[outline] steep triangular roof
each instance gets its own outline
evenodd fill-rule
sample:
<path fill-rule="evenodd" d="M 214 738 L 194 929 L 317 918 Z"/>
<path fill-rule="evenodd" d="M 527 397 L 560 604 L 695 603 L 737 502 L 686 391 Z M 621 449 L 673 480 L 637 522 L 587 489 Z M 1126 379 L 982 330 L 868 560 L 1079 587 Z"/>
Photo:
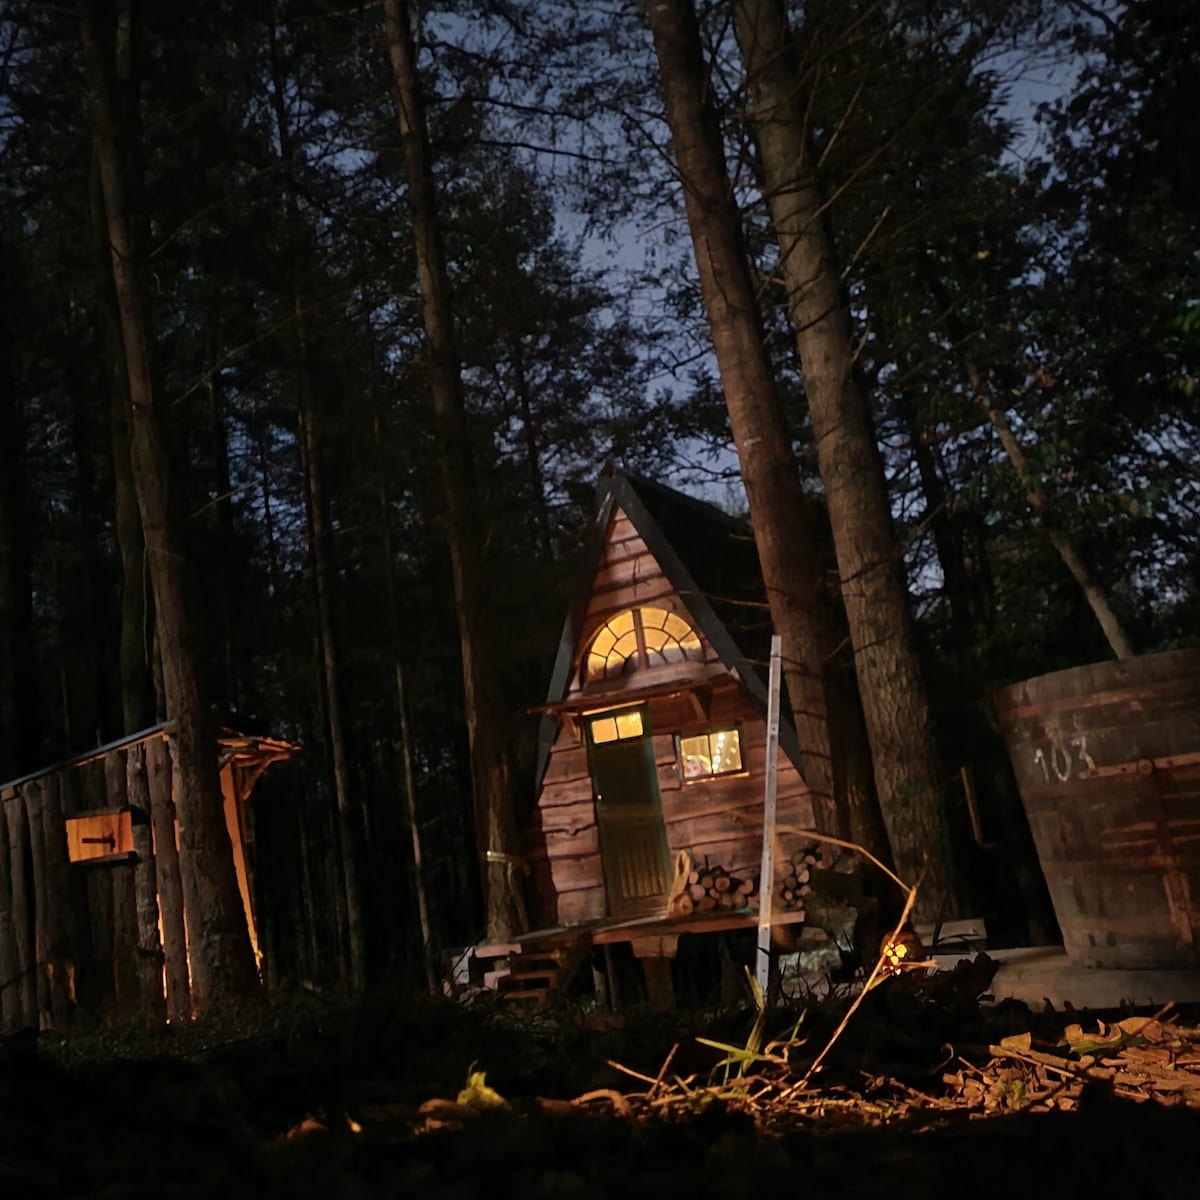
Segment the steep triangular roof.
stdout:
<path fill-rule="evenodd" d="M 565 698 L 573 673 L 582 624 L 613 511 L 621 508 L 690 612 L 697 627 L 723 662 L 765 711 L 767 702 L 766 676 L 771 628 L 753 537 L 747 524 L 711 505 L 609 463 L 598 482 L 597 510 L 590 551 L 571 607 L 566 617 L 546 701 L 551 706 Z M 556 732 L 555 718 L 546 716 L 541 729 L 537 774 L 540 783 Z M 781 719 L 780 744 L 799 770 L 800 758 L 794 729 Z"/>

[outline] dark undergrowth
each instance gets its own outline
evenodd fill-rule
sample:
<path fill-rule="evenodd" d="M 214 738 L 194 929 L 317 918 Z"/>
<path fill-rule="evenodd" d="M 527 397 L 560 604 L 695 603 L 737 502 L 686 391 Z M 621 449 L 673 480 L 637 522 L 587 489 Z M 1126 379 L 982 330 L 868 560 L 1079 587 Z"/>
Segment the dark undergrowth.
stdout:
<path fill-rule="evenodd" d="M 364 1197 L 676 1197 L 1057 1196 L 1191 1197 L 1200 1178 L 1200 1113 L 1193 1107 L 1127 1101 L 1111 1088 L 1084 1085 L 1071 1112 L 1023 1112 L 1018 1104 L 974 1111 L 930 1108 L 905 1097 L 942 1095 L 950 1057 L 1028 1031 L 1035 1045 L 1053 1045 L 1067 1017 L 1015 1007 L 992 1009 L 919 995 L 899 981 L 867 996 L 819 1075 L 826 1103 L 784 1111 L 782 1082 L 800 1075 L 838 1023 L 837 1002 L 810 1009 L 793 1039 L 797 1012 L 774 1014 L 762 1040 L 782 1039 L 774 1091 L 763 1088 L 752 1103 L 736 1087 L 704 1085 L 728 1078 L 721 1051 L 696 1043 L 695 1034 L 740 1047 L 751 1034 L 754 1012 L 629 1017 L 620 1025 L 577 1008 L 532 1015 L 489 1003 L 468 1007 L 379 992 L 350 1008 L 302 1000 L 167 1031 L 98 1031 L 62 1039 L 18 1035 L 0 1047 L 0 1198 L 13 1197 Z M 509 1104 L 477 1111 L 454 1106 L 473 1066 Z M 662 1091 L 634 1076 L 655 1080 L 675 1046 Z M 447 1100 L 431 1120 L 428 1101 Z M 631 1106 L 618 1093 L 641 1094 Z M 592 1102 L 566 1103 L 591 1092 Z"/>

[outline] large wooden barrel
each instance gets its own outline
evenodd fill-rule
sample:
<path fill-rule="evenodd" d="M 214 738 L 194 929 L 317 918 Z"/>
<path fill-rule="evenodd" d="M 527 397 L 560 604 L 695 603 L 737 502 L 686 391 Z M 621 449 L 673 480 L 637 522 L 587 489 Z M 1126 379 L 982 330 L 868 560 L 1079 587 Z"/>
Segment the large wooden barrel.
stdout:
<path fill-rule="evenodd" d="M 1200 965 L 1200 648 L 1095 664 L 1041 676 L 997 691 L 994 702 L 1070 959 L 1078 965 L 1114 968 L 1193 967 Z"/>

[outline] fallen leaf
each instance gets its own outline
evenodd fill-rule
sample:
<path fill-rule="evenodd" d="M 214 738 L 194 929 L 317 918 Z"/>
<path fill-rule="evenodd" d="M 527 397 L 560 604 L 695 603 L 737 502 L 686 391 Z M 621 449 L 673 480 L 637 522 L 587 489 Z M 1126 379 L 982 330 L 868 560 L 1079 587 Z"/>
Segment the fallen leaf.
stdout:
<path fill-rule="evenodd" d="M 1130 1017 L 1119 1022 L 1117 1027 L 1130 1037 L 1140 1037 L 1151 1043 L 1157 1043 L 1163 1041 L 1166 1036 L 1166 1030 L 1162 1024 L 1154 1018 L 1146 1017 Z"/>
<path fill-rule="evenodd" d="M 1080 1024 L 1072 1024 L 1066 1027 L 1060 1047 L 1067 1046 L 1078 1055 L 1090 1054 L 1098 1050 L 1115 1049 L 1125 1043 L 1127 1036 L 1124 1030 L 1119 1026 L 1109 1027 L 1102 1021 L 1097 1021 L 1098 1029 L 1093 1033 L 1085 1032 Z"/>
<path fill-rule="evenodd" d="M 1002 1050 L 1017 1052 L 1028 1052 L 1032 1046 L 1032 1037 L 1029 1031 L 1025 1033 L 1007 1036 L 1000 1041 L 999 1046 Z"/>

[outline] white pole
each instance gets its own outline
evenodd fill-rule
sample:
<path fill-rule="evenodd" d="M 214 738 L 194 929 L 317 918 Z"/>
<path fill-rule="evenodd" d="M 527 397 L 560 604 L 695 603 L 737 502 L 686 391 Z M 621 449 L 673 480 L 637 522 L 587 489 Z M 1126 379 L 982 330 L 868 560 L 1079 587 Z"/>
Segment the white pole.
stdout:
<path fill-rule="evenodd" d="M 756 965 L 756 976 L 765 1001 L 768 993 L 770 953 L 770 931 L 774 881 L 774 859 L 777 798 L 777 766 L 780 720 L 781 665 L 782 653 L 780 635 L 772 635 L 771 644 L 768 695 L 765 784 L 763 818 L 763 837 L 759 884 L 759 908 Z"/>

